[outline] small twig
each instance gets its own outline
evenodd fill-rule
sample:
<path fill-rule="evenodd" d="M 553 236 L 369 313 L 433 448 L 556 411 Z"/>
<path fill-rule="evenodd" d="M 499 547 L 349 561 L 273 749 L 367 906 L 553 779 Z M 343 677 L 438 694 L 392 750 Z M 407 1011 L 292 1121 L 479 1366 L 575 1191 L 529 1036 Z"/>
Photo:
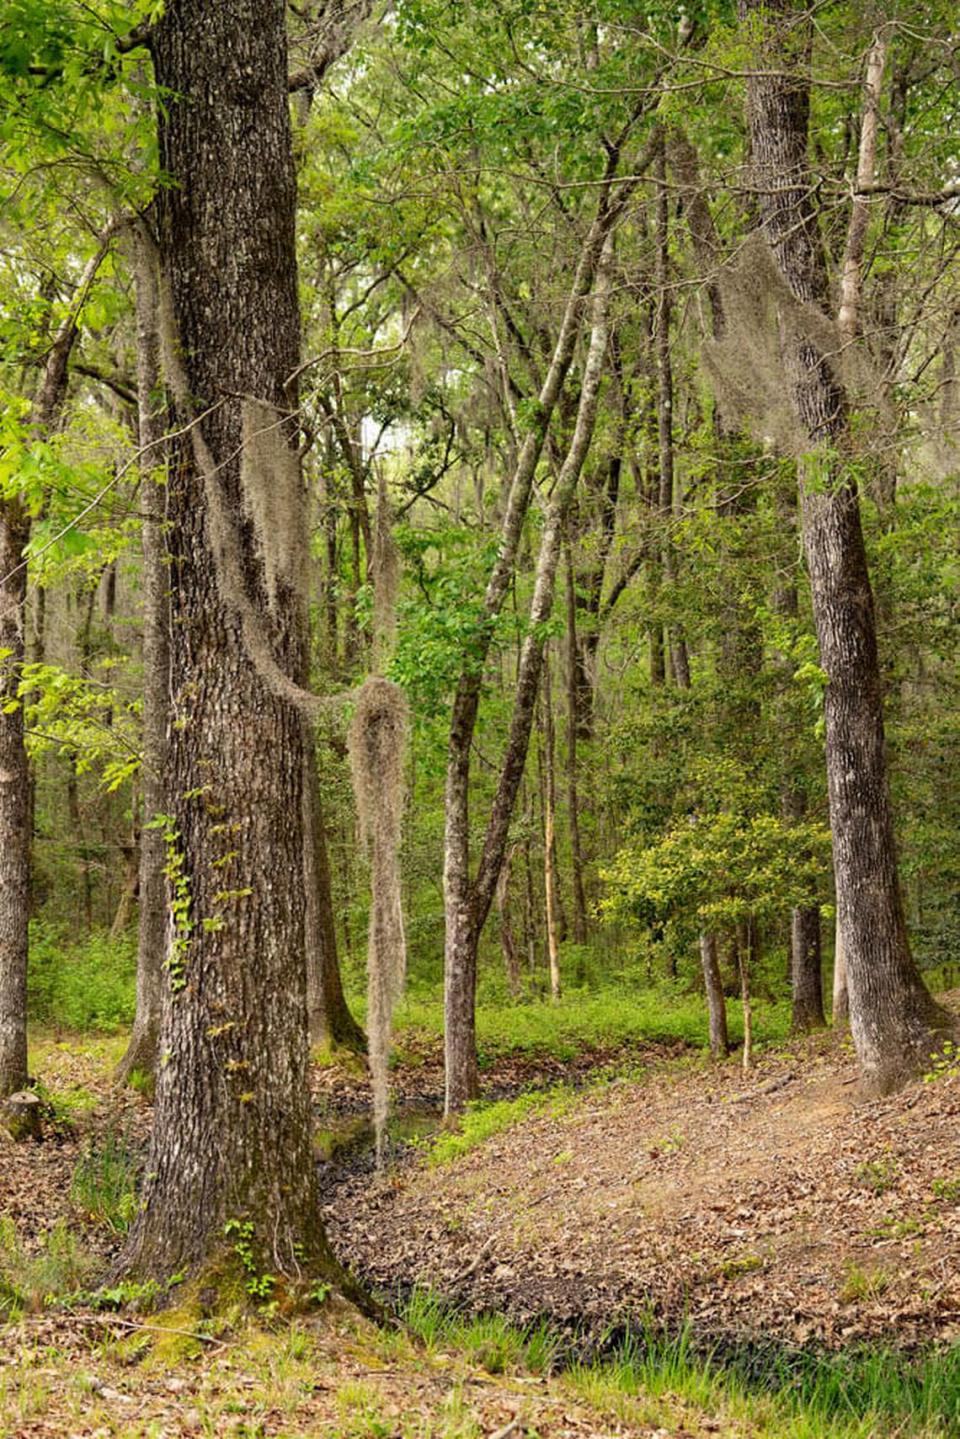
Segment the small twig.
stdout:
<path fill-rule="evenodd" d="M 479 1267 L 481 1263 L 493 1245 L 495 1240 L 495 1235 L 490 1234 L 470 1263 L 457 1277 L 458 1280 L 463 1280 L 471 1276 Z"/>
<path fill-rule="evenodd" d="M 728 1103 L 733 1104 L 744 1102 L 754 1098 L 764 1096 L 772 1093 L 783 1087 L 796 1077 L 796 1073 L 791 1071 L 785 1075 L 779 1076 L 756 1088 L 732 1096 Z"/>
<path fill-rule="evenodd" d="M 519 1420 L 514 1416 L 507 1424 L 490 1436 L 490 1439 L 507 1439 L 507 1436 L 519 1430 Z"/>
<path fill-rule="evenodd" d="M 228 1342 L 198 1332 L 156 1324 L 149 1324 L 128 1320 L 114 1314 L 94 1314 L 84 1315 L 71 1312 L 71 1318 L 84 1323 L 97 1323 L 118 1325 L 127 1329 L 149 1331 L 164 1334 L 171 1334 L 192 1339 L 218 1349 L 229 1347 Z"/>

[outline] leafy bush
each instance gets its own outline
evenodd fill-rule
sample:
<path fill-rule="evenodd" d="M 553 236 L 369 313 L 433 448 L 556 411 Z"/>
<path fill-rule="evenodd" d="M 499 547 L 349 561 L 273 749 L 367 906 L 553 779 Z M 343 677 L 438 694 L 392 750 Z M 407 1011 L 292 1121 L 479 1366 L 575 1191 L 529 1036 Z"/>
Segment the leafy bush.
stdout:
<path fill-rule="evenodd" d="M 28 1012 L 32 1021 L 80 1030 L 111 1030 L 129 1025 L 134 1017 L 136 990 L 136 937 L 127 933 L 113 940 L 106 932 L 93 933 L 79 941 L 71 941 L 65 929 L 33 920 L 30 929 L 30 948 L 28 970 Z"/>

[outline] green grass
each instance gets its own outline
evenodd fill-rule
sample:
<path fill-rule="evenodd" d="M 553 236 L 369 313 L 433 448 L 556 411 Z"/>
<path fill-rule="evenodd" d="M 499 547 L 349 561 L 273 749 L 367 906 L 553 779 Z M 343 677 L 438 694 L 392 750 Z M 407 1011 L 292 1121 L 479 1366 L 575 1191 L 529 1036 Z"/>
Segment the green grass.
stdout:
<path fill-rule="evenodd" d="M 137 1167 L 136 1157 L 126 1135 L 109 1129 L 102 1138 L 88 1143 L 74 1170 L 70 1192 L 71 1199 L 89 1220 L 105 1225 L 117 1233 L 125 1232 L 136 1213 L 137 1203 L 136 1195 Z"/>
<path fill-rule="evenodd" d="M 442 1132 L 428 1141 L 428 1163 L 432 1166 L 448 1163 L 476 1148 L 494 1136 L 532 1116 L 541 1114 L 558 1115 L 570 1107 L 574 1099 L 573 1091 L 562 1087 L 556 1087 L 550 1090 L 522 1094 L 513 1099 L 485 1103 L 481 1101 L 469 1104 L 460 1119 L 458 1129 Z"/>
<path fill-rule="evenodd" d="M 689 1328 L 671 1336 L 649 1322 L 629 1337 L 605 1360 L 563 1362 L 571 1344 L 541 1323 L 522 1330 L 511 1326 L 502 1315 L 467 1316 L 448 1308 L 430 1291 L 414 1290 L 401 1312 L 401 1319 L 429 1353 L 454 1349 L 491 1372 L 559 1373 L 562 1384 L 583 1402 L 624 1422 L 676 1429 L 679 1418 L 706 1415 L 754 1435 L 778 1439 L 869 1439 L 895 1435 L 902 1439 L 946 1439 L 957 1434 L 960 1423 L 960 1347 L 913 1357 L 891 1349 L 854 1349 L 839 1353 L 740 1351 L 724 1359 L 695 1352 Z"/>
<path fill-rule="evenodd" d="M 554 1368 L 559 1350 L 559 1341 L 544 1323 L 522 1329 L 512 1326 L 501 1314 L 465 1315 L 451 1308 L 428 1289 L 416 1288 L 401 1308 L 399 1316 L 406 1327 L 431 1355 L 442 1349 L 454 1349 L 492 1374 L 521 1370 L 539 1374 L 548 1373 Z"/>
<path fill-rule="evenodd" d="M 836 1354 L 802 1352 L 734 1355 L 725 1363 L 717 1356 L 704 1358 L 693 1351 L 688 1330 L 671 1338 L 649 1328 L 639 1339 L 627 1339 L 615 1355 L 602 1364 L 579 1364 L 569 1370 L 569 1380 L 576 1393 L 599 1409 L 634 1417 L 631 1400 L 644 1412 L 647 1422 L 657 1422 L 657 1402 L 678 1397 L 694 1409 L 751 1426 L 749 1432 L 781 1439 L 878 1439 L 882 1435 L 929 1439 L 956 1434 L 960 1415 L 960 1347 L 915 1358 L 887 1349 L 856 1349 Z"/>
<path fill-rule="evenodd" d="M 0 1220 L 0 1321 L 16 1321 L 26 1313 L 36 1312 L 55 1300 L 80 1288 L 94 1269 L 94 1261 L 64 1220 L 59 1220 L 44 1234 L 35 1250 L 29 1251 L 23 1243 L 12 1219 L 3 1216 Z"/>
<path fill-rule="evenodd" d="M 481 998 L 477 1008 L 477 1036 L 481 1067 L 504 1054 L 547 1054 L 560 1059 L 571 1059 L 584 1047 L 606 1048 L 660 1041 L 680 1041 L 702 1049 L 708 1042 L 706 1007 L 703 998 L 668 986 L 637 988 L 626 985 L 592 990 L 569 990 L 556 1005 L 544 999 L 510 1002 Z M 410 992 L 398 1008 L 396 1024 L 402 1046 L 402 1030 L 418 1030 L 436 1036 L 442 1035 L 443 1002 Z M 755 1044 L 781 1043 L 788 1037 L 790 1025 L 789 1005 L 785 1001 L 777 1004 L 754 1003 Z M 739 1005 L 732 1001 L 727 1005 L 731 1036 L 735 1042 L 742 1037 Z"/>

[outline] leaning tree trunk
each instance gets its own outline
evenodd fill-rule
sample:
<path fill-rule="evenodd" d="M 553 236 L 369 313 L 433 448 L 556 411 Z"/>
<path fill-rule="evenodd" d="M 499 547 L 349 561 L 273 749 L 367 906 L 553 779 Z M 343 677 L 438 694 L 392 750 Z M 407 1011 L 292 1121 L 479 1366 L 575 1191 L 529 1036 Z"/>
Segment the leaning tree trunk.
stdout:
<path fill-rule="evenodd" d="M 166 939 L 167 917 L 164 840 L 156 821 L 166 810 L 166 752 L 170 684 L 169 615 L 167 548 L 164 532 L 166 487 L 162 482 L 164 407 L 160 391 L 159 291 L 154 250 L 149 238 L 138 230 L 134 236 L 137 350 L 138 423 L 141 481 L 143 608 L 143 757 L 141 773 L 142 815 L 139 858 L 139 909 L 136 1012 L 129 1045 L 117 1068 L 117 1078 L 125 1080 L 135 1073 L 153 1076 L 157 1061 L 160 1025 L 162 969 Z"/>
<path fill-rule="evenodd" d="M 823 352 L 788 319 L 782 328 L 783 362 L 788 390 L 807 456 L 802 466 L 801 515 L 821 663 L 828 679 L 825 702 L 826 760 L 839 920 L 847 966 L 851 1029 L 864 1081 L 872 1089 L 887 1091 L 924 1066 L 953 1021 L 931 998 L 911 957 L 899 885 L 886 763 L 881 685 L 873 601 L 862 532 L 845 392 Z M 785 283 L 797 301 L 825 311 L 828 295 L 807 158 L 809 97 L 802 27 L 787 0 L 741 0 L 741 16 L 760 15 L 765 31 L 757 70 L 748 83 L 748 115 L 758 204 L 766 235 Z"/>
<path fill-rule="evenodd" d="M 153 1137 L 139 1212 L 120 1263 L 125 1272 L 164 1277 L 183 1269 L 213 1277 L 223 1262 L 246 1268 L 236 1244 L 249 1255 L 247 1275 L 296 1278 L 335 1273 L 321 1223 L 310 1137 L 303 885 L 303 721 L 292 700 L 263 676 L 281 673 L 300 683 L 305 669 L 303 594 L 303 494 L 296 454 L 296 396 L 290 380 L 299 360 L 295 206 L 282 0 L 169 0 L 152 40 L 156 79 L 167 97 L 158 118 L 160 164 L 172 180 L 157 196 L 165 374 L 182 428 L 193 425 L 173 446 L 167 500 L 171 596 L 171 721 L 169 734 L 167 864 L 172 894 Z"/>

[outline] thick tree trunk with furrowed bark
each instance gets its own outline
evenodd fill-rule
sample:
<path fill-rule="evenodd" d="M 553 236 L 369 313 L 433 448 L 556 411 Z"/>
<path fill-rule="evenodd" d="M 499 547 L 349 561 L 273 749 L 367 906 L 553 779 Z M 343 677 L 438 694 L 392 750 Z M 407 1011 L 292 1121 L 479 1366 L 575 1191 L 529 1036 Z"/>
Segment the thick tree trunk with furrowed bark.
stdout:
<path fill-rule="evenodd" d="M 810 450 L 802 466 L 801 514 L 821 663 L 828 677 L 825 706 L 827 768 L 839 921 L 847 967 L 851 1029 L 864 1080 L 871 1089 L 888 1090 L 922 1068 L 953 1021 L 931 998 L 911 957 L 899 887 L 885 754 L 882 697 L 873 602 L 860 519 L 856 479 L 849 466 L 850 436 L 845 395 L 826 358 L 810 340 L 784 329 L 783 361 L 795 413 Z M 808 125 L 807 32 L 786 0 L 741 0 L 741 16 L 760 15 L 763 29 L 756 70 L 748 85 L 748 115 L 758 202 L 764 230 L 788 287 L 799 302 L 826 309 L 828 296 L 807 159 Z"/>
<path fill-rule="evenodd" d="M 305 671 L 303 598 L 294 576 L 270 564 L 270 536 L 257 521 L 269 497 L 289 502 L 290 544 L 296 544 L 295 486 L 276 494 L 295 461 L 296 423 L 261 425 L 245 439 L 244 408 L 253 404 L 256 416 L 294 411 L 296 398 L 287 382 L 299 363 L 299 324 L 294 236 L 295 190 L 288 110 L 284 7 L 280 0 L 234 0 L 212 7 L 199 0 L 169 0 L 152 40 L 156 79 L 167 97 L 159 116 L 160 164 L 173 180 L 157 196 L 164 356 L 178 411 L 179 424 L 196 426 L 172 446 L 167 505 L 171 598 L 171 719 L 168 758 L 168 861 L 174 900 L 166 964 L 153 1140 L 139 1213 L 121 1261 L 124 1271 L 162 1277 L 183 1269 L 204 1274 L 236 1261 L 231 1231 L 243 1234 L 258 1274 L 297 1279 L 336 1272 L 323 1234 L 310 1138 L 303 879 L 303 721 L 293 703 L 263 681 L 264 657 L 249 654 L 233 587 L 241 582 L 269 649 L 266 659 L 299 684 Z M 230 526 L 240 577 L 223 584 L 221 523 Z M 178 355 L 188 389 L 173 379 Z M 210 474 L 196 428 L 214 464 Z"/>

